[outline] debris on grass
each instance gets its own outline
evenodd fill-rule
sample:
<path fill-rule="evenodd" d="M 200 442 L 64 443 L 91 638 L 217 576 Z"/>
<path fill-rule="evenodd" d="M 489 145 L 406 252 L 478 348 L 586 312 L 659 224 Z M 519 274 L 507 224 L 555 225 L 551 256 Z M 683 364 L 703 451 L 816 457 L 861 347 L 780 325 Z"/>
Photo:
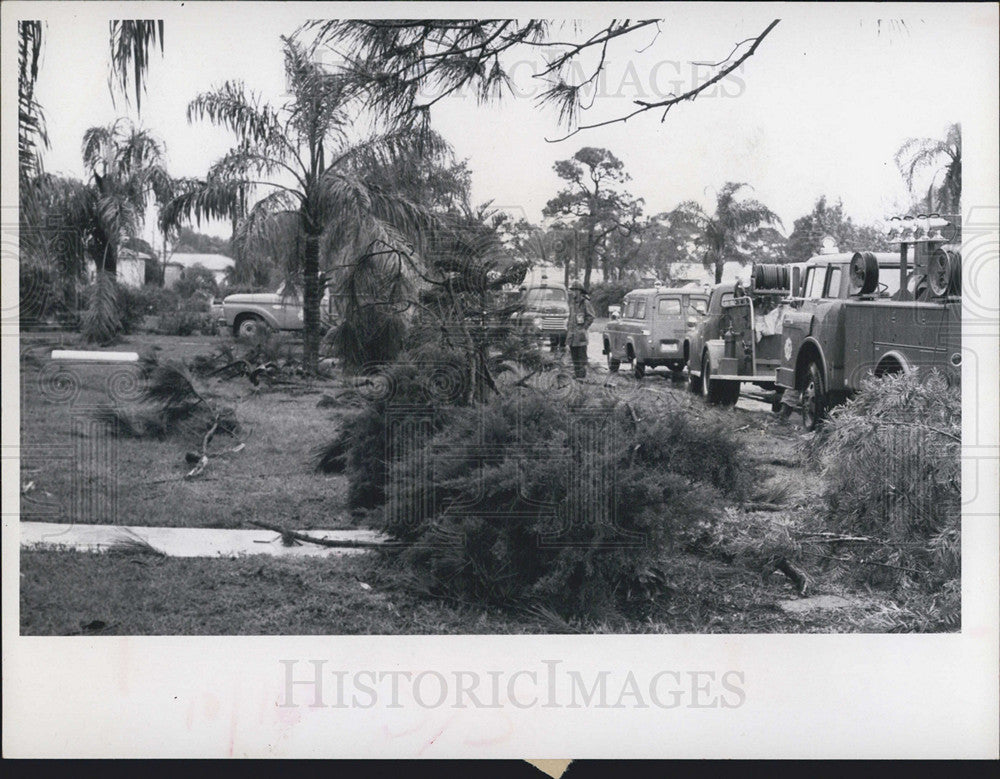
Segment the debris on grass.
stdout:
<path fill-rule="evenodd" d="M 119 530 L 117 539 L 109 546 L 108 551 L 116 553 L 139 554 L 143 554 L 161 557 L 166 557 L 165 553 L 155 547 L 146 540 L 128 528 L 123 527 Z"/>

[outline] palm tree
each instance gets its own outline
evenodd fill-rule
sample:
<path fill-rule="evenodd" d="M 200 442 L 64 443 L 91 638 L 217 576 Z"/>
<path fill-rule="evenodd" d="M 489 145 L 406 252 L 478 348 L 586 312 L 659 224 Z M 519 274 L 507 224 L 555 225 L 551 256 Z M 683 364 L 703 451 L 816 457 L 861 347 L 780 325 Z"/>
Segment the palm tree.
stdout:
<path fill-rule="evenodd" d="M 94 213 L 92 208 L 95 193 L 79 182 L 44 175 L 40 151 L 48 146 L 44 112 L 34 95 L 44 46 L 45 24 L 37 20 L 18 21 L 18 44 L 19 66 L 18 89 L 19 213 L 20 238 L 19 249 L 23 262 L 35 265 L 48 264 L 66 288 L 75 283 L 84 253 L 76 250 L 85 243 L 83 237 L 93 235 Z M 129 98 L 129 81 L 133 84 L 137 109 L 139 108 L 152 48 L 159 42 L 162 54 L 164 25 L 160 20 L 110 20 L 109 27 L 110 68 L 108 83 L 113 98 L 117 87 Z M 101 341 L 117 326 L 108 285 L 101 281 L 105 306 L 104 325 L 89 332 Z M 59 225 L 54 238 L 51 228 Z"/>
<path fill-rule="evenodd" d="M 895 160 L 910 190 L 914 190 L 915 180 L 919 172 L 933 168 L 935 171 L 923 202 L 928 211 L 955 214 L 960 212 L 961 184 L 961 125 L 953 122 L 947 129 L 944 139 L 922 138 L 912 138 L 905 142 L 896 153 Z M 940 177 L 940 184 L 936 185 Z"/>
<path fill-rule="evenodd" d="M 782 224 L 780 218 L 762 203 L 754 199 L 737 199 L 738 192 L 750 185 L 743 183 L 727 182 L 718 193 L 714 215 L 709 215 L 695 202 L 687 201 L 679 205 L 672 214 L 676 219 L 689 222 L 698 227 L 702 234 L 702 242 L 706 249 L 704 263 L 706 267 L 714 267 L 715 283 L 720 283 L 724 266 L 727 261 L 737 261 L 744 265 L 751 258 L 741 245 L 749 236 L 762 227 Z"/>
<path fill-rule="evenodd" d="M 137 128 L 126 120 L 120 119 L 110 126 L 89 128 L 84 135 L 82 154 L 91 193 L 91 213 L 85 240 L 86 250 L 96 266 L 96 280 L 90 303 L 83 322 L 83 333 L 89 341 L 108 342 L 120 329 L 116 297 L 116 279 L 118 254 L 122 241 L 138 232 L 150 195 L 163 203 L 171 193 L 170 179 L 163 166 L 164 151 L 162 144 L 146 131 Z"/>
<path fill-rule="evenodd" d="M 18 89 L 19 169 L 22 179 L 40 172 L 39 146 L 47 147 L 48 143 L 42 106 L 34 100 L 34 88 L 38 76 L 44 40 L 44 24 L 37 20 L 18 21 L 18 40 L 19 70 Z M 109 27 L 110 66 L 108 84 L 113 98 L 117 87 L 129 98 L 128 85 L 132 81 L 137 109 L 141 109 L 141 95 L 145 88 L 145 80 L 150 61 L 149 53 L 157 43 L 163 52 L 164 26 L 163 20 L 110 20 Z"/>
<path fill-rule="evenodd" d="M 306 371 L 316 371 L 320 341 L 321 256 L 324 268 L 359 268 L 358 256 L 365 258 L 365 267 L 379 275 L 383 253 L 372 247 L 400 247 L 407 243 L 406 235 L 418 226 L 425 210 L 372 173 L 392 165 L 393 160 L 413 153 L 414 145 L 421 142 L 425 155 L 443 155 L 447 145 L 434 133 L 418 137 L 410 130 L 396 130 L 355 143 L 350 134 L 358 114 L 349 110 L 354 98 L 347 80 L 323 70 L 298 43 L 283 37 L 289 99 L 280 109 L 270 106 L 239 82 L 227 82 L 215 90 L 198 96 L 188 105 L 188 121 L 205 118 L 234 132 L 238 143 L 213 165 L 200 185 L 174 199 L 164 213 L 167 221 L 213 218 L 239 219 L 236 244 L 245 247 L 257 239 L 292 230 L 293 240 L 286 240 L 283 261 L 291 278 L 301 266 L 303 286 L 303 360 Z M 249 201 L 262 188 L 269 191 L 248 208 Z"/>

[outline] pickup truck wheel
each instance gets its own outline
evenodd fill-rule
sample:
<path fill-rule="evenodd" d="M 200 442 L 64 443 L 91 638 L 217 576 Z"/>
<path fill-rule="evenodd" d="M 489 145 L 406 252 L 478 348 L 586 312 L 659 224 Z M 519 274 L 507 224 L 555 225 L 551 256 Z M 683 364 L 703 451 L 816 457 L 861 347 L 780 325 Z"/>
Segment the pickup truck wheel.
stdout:
<path fill-rule="evenodd" d="M 699 384 L 700 394 L 707 403 L 712 403 L 711 383 L 710 360 L 708 354 L 703 356 L 701 378 Z"/>
<path fill-rule="evenodd" d="M 702 390 L 702 381 L 701 377 L 695 375 L 691 371 L 691 367 L 689 364 L 688 377 L 688 390 L 694 394 L 700 394 Z"/>
<path fill-rule="evenodd" d="M 252 340 L 261 337 L 267 333 L 269 328 L 266 322 L 260 316 L 246 316 L 234 325 L 234 336 L 239 339 Z"/>
<path fill-rule="evenodd" d="M 720 404 L 724 406 L 735 406 L 739 399 L 741 386 L 741 382 L 730 380 L 715 382 L 721 385 L 720 390 Z"/>
<path fill-rule="evenodd" d="M 701 383 L 701 394 L 710 405 L 734 406 L 739 397 L 740 382 L 728 380 L 718 380 L 711 377 L 710 359 L 708 353 L 703 357 Z"/>
<path fill-rule="evenodd" d="M 825 415 L 827 402 L 825 384 L 821 368 L 816 361 L 812 360 L 808 366 L 801 398 L 802 419 L 804 428 L 808 431 L 812 431 L 816 429 Z"/>
<path fill-rule="evenodd" d="M 620 367 L 620 360 L 613 357 L 609 350 L 607 357 L 607 361 L 609 372 L 613 373 L 617 373 Z"/>

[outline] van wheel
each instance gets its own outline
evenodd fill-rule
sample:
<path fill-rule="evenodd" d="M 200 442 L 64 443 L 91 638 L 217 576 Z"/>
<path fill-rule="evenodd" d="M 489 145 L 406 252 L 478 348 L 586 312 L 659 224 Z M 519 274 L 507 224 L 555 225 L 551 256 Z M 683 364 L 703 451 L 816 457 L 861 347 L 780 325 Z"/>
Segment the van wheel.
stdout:
<path fill-rule="evenodd" d="M 607 357 L 607 361 L 608 367 L 610 373 L 617 373 L 620 367 L 620 360 L 616 359 L 612 355 L 609 350 Z"/>
<path fill-rule="evenodd" d="M 808 365 L 801 398 L 801 408 L 803 427 L 808 431 L 813 431 L 819 426 L 825 415 L 827 402 L 825 383 L 821 367 L 814 358 Z"/>
<path fill-rule="evenodd" d="M 266 335 L 269 329 L 266 322 L 261 317 L 254 315 L 243 317 L 234 327 L 234 336 L 239 339 L 252 340 Z"/>

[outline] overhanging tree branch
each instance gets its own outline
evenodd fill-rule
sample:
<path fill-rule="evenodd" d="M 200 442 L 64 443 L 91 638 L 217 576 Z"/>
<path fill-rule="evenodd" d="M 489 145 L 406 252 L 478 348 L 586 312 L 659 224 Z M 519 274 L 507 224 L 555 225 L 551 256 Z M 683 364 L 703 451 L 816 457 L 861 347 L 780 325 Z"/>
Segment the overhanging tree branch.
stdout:
<path fill-rule="evenodd" d="M 664 112 L 660 122 L 665 120 L 667 114 L 672 107 L 683 101 L 693 100 L 710 87 L 717 83 L 737 69 L 755 53 L 760 44 L 781 20 L 775 19 L 766 27 L 760 35 L 742 42 L 753 41 L 752 45 L 738 58 L 702 84 L 679 95 L 672 96 L 660 101 L 652 102 L 640 100 L 632 101 L 640 107 L 624 116 L 586 125 L 581 125 L 560 138 L 552 139 L 545 138 L 547 142 L 554 143 L 560 142 L 568 139 L 583 131 L 620 123 L 624 123 L 636 116 L 651 110 L 663 108 Z"/>

